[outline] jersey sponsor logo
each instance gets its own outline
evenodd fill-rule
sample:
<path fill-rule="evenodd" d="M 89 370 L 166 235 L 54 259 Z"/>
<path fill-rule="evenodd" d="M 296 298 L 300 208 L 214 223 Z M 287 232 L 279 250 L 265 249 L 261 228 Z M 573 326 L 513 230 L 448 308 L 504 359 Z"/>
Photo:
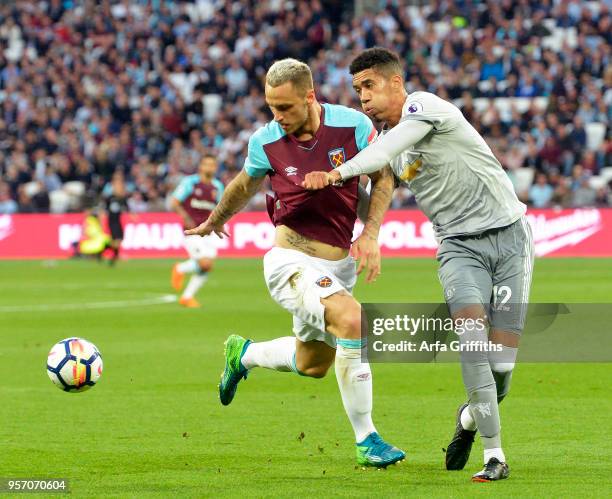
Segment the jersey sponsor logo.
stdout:
<path fill-rule="evenodd" d="M 417 102 L 412 102 L 408 104 L 408 109 L 407 107 L 408 112 L 413 114 L 419 112 L 423 113 L 423 107 L 421 103 Z"/>
<path fill-rule="evenodd" d="M 317 285 L 323 288 L 327 288 L 331 286 L 333 282 L 331 278 L 327 276 L 322 276 L 324 277 L 319 278 L 316 282 Z"/>
<path fill-rule="evenodd" d="M 297 168 L 293 166 L 290 166 L 285 168 L 285 173 L 286 171 L 287 176 L 293 176 L 297 175 L 298 168 L 297 170 Z"/>
<path fill-rule="evenodd" d="M 330 163 L 333 168 L 339 167 L 341 165 L 345 162 L 345 152 L 343 147 L 339 147 L 341 148 L 336 148 L 328 151 L 328 155 Z"/>
<path fill-rule="evenodd" d="M 416 177 L 419 172 L 422 165 L 422 159 L 418 158 L 411 163 L 406 163 L 403 168 L 400 178 L 403 181 L 411 181 Z"/>

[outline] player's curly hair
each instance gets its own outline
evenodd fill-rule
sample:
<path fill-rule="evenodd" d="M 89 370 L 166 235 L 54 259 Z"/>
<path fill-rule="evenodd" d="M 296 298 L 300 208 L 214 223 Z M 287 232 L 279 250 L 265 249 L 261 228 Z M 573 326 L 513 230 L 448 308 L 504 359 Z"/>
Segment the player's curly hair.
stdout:
<path fill-rule="evenodd" d="M 374 47 L 364 51 L 351 62 L 349 69 L 352 75 L 371 68 L 387 77 L 398 74 L 403 77 L 403 72 L 398 55 L 390 50 L 382 47 Z"/>
<path fill-rule="evenodd" d="M 287 82 L 292 82 L 295 88 L 303 94 L 314 88 L 313 80 L 311 71 L 307 64 L 292 58 L 287 58 L 275 62 L 269 69 L 266 75 L 266 83 L 272 87 L 277 87 Z"/>

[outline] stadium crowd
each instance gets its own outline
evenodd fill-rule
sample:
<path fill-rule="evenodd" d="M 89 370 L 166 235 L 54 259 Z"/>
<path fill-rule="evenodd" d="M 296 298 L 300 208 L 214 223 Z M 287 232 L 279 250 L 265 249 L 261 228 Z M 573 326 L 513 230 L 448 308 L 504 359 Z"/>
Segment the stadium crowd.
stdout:
<path fill-rule="evenodd" d="M 379 45 L 396 50 L 405 62 L 408 91 L 428 90 L 456 103 L 476 129 L 482 133 L 515 184 L 519 197 L 537 207 L 611 206 L 612 126 L 612 17 L 609 1 L 543 0 L 433 1 L 424 6 L 413 6 L 401 1 L 380 2 L 377 12 L 357 15 L 342 2 L 262 0 L 128 1 L 52 0 L 7 2 L 0 4 L 0 213 L 81 210 L 109 191 L 112 177 L 124 176 L 130 193 L 128 203 L 133 212 L 167 209 L 167 197 L 183 175 L 194 173 L 204 152 L 213 152 L 219 160 L 221 180 L 226 184 L 242 167 L 250 134 L 271 117 L 265 106 L 262 81 L 268 66 L 276 59 L 292 56 L 310 63 L 320 100 L 359 107 L 348 69 L 351 58 L 364 48 Z M 412 206 L 415 200 L 407 189 L 398 189 L 393 207 Z M 262 194 L 255 199 L 250 209 L 264 209 Z"/>

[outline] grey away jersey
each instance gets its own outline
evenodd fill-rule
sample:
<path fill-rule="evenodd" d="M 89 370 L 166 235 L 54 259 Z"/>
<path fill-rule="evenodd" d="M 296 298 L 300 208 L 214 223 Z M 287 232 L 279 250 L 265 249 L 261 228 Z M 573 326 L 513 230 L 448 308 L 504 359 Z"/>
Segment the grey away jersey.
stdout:
<path fill-rule="evenodd" d="M 401 121 L 408 120 L 424 121 L 433 125 L 432 131 L 410 149 L 404 151 L 390 163 L 396 176 L 414 193 L 419 207 L 432 222 L 438 240 L 453 236 L 482 233 L 487 230 L 508 225 L 519 219 L 526 211 L 526 206 L 518 200 L 510 180 L 484 140 L 468 122 L 456 106 L 428 92 L 414 92 L 408 96 L 402 110 Z"/>

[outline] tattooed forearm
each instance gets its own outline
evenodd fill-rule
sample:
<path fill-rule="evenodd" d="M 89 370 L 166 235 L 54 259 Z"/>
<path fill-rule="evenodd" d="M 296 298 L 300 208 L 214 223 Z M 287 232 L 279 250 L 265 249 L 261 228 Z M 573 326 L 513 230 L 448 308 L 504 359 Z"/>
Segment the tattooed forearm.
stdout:
<path fill-rule="evenodd" d="M 298 250 L 307 254 L 311 256 L 316 256 L 316 248 L 312 244 L 312 240 L 309 239 L 299 234 L 295 233 L 291 233 L 286 235 L 285 239 L 287 243 L 294 247 Z"/>
<path fill-rule="evenodd" d="M 389 165 L 381 170 L 374 176 L 372 176 L 372 188 L 370 196 L 370 202 L 367 219 L 362 234 L 372 239 L 377 239 L 380 228 L 384 215 L 390 204 L 394 189 L 394 181 L 392 172 Z"/>
<path fill-rule="evenodd" d="M 232 216 L 245 207 L 248 202 L 251 198 L 258 190 L 265 177 L 257 178 L 250 177 L 245 171 L 242 171 L 227 187 L 221 200 L 214 210 L 211 215 L 211 221 L 216 225 L 224 225 Z"/>

